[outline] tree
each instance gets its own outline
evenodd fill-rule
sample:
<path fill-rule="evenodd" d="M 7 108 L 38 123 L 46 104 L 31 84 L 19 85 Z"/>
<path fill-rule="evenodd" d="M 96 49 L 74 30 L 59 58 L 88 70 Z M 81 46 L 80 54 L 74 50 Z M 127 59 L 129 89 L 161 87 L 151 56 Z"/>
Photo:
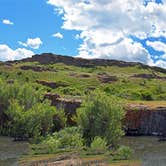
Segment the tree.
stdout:
<path fill-rule="evenodd" d="M 84 102 L 83 101 L 82 107 L 77 110 L 77 122 L 80 126 L 83 131 L 83 136 L 86 141 L 87 145 L 89 146 L 96 136 L 98 136 L 102 138 L 105 138 L 109 145 L 115 146 L 119 140 L 119 139 L 123 134 L 121 123 L 124 114 L 123 111 L 121 104 L 119 103 L 118 102 L 117 98 L 110 97 L 105 94 L 104 92 L 96 91 L 87 96 L 87 97 Z"/>

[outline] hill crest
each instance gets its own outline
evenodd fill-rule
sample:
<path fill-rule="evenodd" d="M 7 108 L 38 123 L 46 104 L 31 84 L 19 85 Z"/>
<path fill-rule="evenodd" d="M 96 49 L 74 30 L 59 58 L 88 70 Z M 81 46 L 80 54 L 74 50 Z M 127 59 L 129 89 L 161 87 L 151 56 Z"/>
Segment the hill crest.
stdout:
<path fill-rule="evenodd" d="M 116 60 L 104 59 L 86 59 L 75 57 L 60 55 L 49 53 L 45 53 L 41 54 L 38 54 L 34 55 L 30 58 L 26 58 L 21 60 L 14 61 L 10 61 L 6 63 L 21 62 L 38 62 L 41 64 L 48 64 L 63 63 L 67 65 L 71 65 L 81 67 L 87 67 L 104 66 L 112 66 L 125 67 L 129 67 L 138 66 L 144 69 L 148 69 L 148 68 L 158 72 L 166 73 L 166 69 L 154 66 L 150 66 L 143 64 L 139 62 L 128 62 Z"/>

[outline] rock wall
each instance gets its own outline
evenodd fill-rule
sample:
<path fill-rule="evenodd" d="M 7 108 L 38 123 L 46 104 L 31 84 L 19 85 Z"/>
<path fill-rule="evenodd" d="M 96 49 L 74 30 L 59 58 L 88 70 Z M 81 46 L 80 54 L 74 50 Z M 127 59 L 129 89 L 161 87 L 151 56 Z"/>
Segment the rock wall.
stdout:
<path fill-rule="evenodd" d="M 124 120 L 125 129 L 127 134 L 130 135 L 166 135 L 166 108 L 158 108 L 150 110 L 149 108 L 139 108 L 139 109 L 132 110 L 134 109 L 128 109 Z"/>
<path fill-rule="evenodd" d="M 138 106 L 134 105 L 133 107 L 129 106 L 130 107 L 126 106 L 125 108 L 126 112 L 125 117 L 123 121 L 123 125 L 127 135 L 165 135 L 166 137 L 166 107 L 157 107 L 152 109 L 144 105 L 140 106 L 141 105 Z M 71 99 L 65 99 L 60 97 L 59 95 L 49 93 L 45 95 L 45 98 L 49 99 L 52 101 L 52 105 L 56 106 L 58 108 L 63 108 L 67 116 L 67 123 L 70 125 L 74 125 L 75 123 L 72 118 L 75 113 L 76 113 L 76 109 L 80 107 L 82 102 L 81 100 Z"/>
<path fill-rule="evenodd" d="M 59 109 L 64 109 L 65 113 L 67 116 L 67 124 L 70 125 L 75 125 L 75 121 L 72 119 L 73 115 L 77 114 L 76 113 L 76 109 L 80 107 L 82 102 L 81 100 L 75 99 L 67 99 L 63 98 L 56 94 L 47 93 L 45 96 L 45 98 L 51 100 L 51 105 L 55 106 Z"/>

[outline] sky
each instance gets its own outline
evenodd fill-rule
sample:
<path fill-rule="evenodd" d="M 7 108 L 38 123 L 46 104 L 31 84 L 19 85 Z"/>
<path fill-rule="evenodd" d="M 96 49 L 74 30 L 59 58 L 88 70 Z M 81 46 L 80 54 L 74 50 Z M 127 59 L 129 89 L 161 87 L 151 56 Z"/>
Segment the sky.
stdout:
<path fill-rule="evenodd" d="M 85 0 L 4 0 L 0 0 L 0 61 L 16 60 L 29 57 L 35 54 L 40 54 L 45 52 L 49 52 L 57 54 L 64 55 L 86 58 L 100 58 L 113 59 L 136 62 L 140 62 L 149 65 L 166 68 L 166 0 Z"/>

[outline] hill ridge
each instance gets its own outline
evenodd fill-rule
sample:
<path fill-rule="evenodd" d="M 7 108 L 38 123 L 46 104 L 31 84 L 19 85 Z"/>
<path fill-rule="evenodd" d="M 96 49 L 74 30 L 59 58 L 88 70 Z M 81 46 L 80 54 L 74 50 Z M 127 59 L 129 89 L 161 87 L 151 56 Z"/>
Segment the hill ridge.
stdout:
<path fill-rule="evenodd" d="M 71 65 L 81 67 L 87 67 L 104 66 L 110 66 L 127 67 L 140 66 L 141 68 L 148 69 L 148 68 L 158 72 L 166 73 L 166 69 L 154 66 L 149 66 L 145 64 L 138 62 L 127 62 L 118 60 L 110 59 L 87 59 L 76 57 L 67 56 L 54 54 L 52 53 L 41 53 L 43 54 L 38 54 L 34 55 L 30 58 L 26 58 L 21 60 L 9 61 L 6 63 L 24 62 L 34 62 L 36 61 L 40 63 L 41 64 L 48 64 L 63 63 L 67 65 Z"/>

